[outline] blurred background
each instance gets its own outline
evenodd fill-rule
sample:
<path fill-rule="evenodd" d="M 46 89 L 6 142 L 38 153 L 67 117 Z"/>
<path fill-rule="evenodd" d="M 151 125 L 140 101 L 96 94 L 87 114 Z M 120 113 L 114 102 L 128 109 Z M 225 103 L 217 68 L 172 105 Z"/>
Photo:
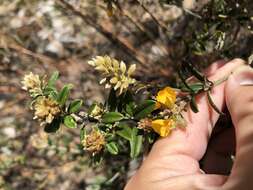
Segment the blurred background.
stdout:
<path fill-rule="evenodd" d="M 22 189 L 27 190 L 42 189 L 79 190 L 84 189 L 91 190 L 122 189 L 126 181 L 138 166 L 139 160 L 131 161 L 124 155 L 120 155 L 114 158 L 107 158 L 97 167 L 89 165 L 89 160 L 85 155 L 79 145 L 79 131 L 63 129 L 55 135 L 45 136 L 37 122 L 33 120 L 33 116 L 29 108 L 29 99 L 26 93 L 22 91 L 20 82 L 25 74 L 32 72 L 41 75 L 49 75 L 55 70 L 59 70 L 61 77 L 57 85 L 61 87 L 64 83 L 73 83 L 75 87 L 70 98 L 82 98 L 85 102 L 85 107 L 91 106 L 92 101 L 103 102 L 108 93 L 98 83 L 99 79 L 97 74 L 86 62 L 97 55 L 108 55 L 124 61 L 128 64 L 137 63 L 136 78 L 142 81 L 174 86 L 178 84 L 177 70 L 183 62 L 191 62 L 201 70 L 216 60 L 239 57 L 252 62 L 253 44 L 253 3 L 249 0 L 204 0 L 200 1 L 188 0 L 73 0 L 0 0 L 0 148 L 0 190 Z"/>

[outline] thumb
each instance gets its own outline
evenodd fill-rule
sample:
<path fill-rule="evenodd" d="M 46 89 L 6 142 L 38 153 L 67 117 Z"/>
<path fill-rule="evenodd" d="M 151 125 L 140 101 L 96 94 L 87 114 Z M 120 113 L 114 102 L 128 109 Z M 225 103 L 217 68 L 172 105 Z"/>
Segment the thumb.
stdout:
<path fill-rule="evenodd" d="M 235 71 L 229 78 L 226 85 L 225 92 L 227 106 L 231 115 L 233 123 L 235 127 L 236 137 L 236 157 L 232 171 L 230 176 L 224 187 L 227 187 L 227 189 L 253 189 L 253 166 L 252 162 L 253 158 L 253 69 L 248 66 L 242 66 L 235 70 Z"/>

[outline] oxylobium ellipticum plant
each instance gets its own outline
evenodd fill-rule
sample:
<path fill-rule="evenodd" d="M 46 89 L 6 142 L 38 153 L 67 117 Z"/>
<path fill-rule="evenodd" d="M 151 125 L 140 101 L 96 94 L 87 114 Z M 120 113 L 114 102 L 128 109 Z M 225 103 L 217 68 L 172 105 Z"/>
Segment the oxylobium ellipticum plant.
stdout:
<path fill-rule="evenodd" d="M 200 93 L 206 92 L 210 104 L 218 113 L 223 114 L 216 107 L 212 100 L 210 92 L 213 86 L 217 85 L 226 80 L 226 77 L 218 81 L 211 82 L 190 63 L 185 64 L 179 74 L 183 84 L 178 89 L 167 86 L 161 88 L 151 86 L 150 84 L 144 84 L 136 80 L 133 76 L 137 66 L 133 64 L 127 67 L 126 64 L 108 56 L 98 56 L 87 63 L 96 69 L 102 75 L 100 83 L 110 90 L 109 96 L 105 102 L 94 102 L 90 107 L 88 111 L 83 111 L 82 106 L 84 101 L 80 99 L 69 101 L 70 92 L 73 86 L 70 84 L 64 85 L 62 89 L 57 89 L 55 84 L 59 76 L 59 72 L 54 72 L 49 78 L 31 73 L 25 76 L 22 82 L 23 89 L 27 91 L 32 99 L 30 106 L 34 112 L 34 116 L 47 133 L 55 133 L 62 127 L 66 127 L 75 130 L 80 130 L 80 143 L 88 154 L 97 161 L 102 159 L 107 154 L 117 155 L 122 152 L 127 153 L 132 158 L 138 157 L 141 153 L 145 154 L 156 139 L 160 137 L 168 137 L 173 130 L 183 130 L 187 125 L 182 113 L 189 105 L 194 112 L 198 112 L 198 108 L 195 102 L 195 96 Z M 195 82 L 187 82 L 183 72 L 187 72 L 193 75 Z M 143 101 L 136 101 L 136 98 L 142 96 Z M 129 148 L 126 148 L 127 143 Z"/>

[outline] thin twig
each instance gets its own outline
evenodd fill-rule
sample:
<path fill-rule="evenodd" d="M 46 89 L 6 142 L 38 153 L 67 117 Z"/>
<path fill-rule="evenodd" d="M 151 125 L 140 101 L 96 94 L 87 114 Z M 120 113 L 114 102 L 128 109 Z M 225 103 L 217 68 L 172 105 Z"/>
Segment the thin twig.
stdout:
<path fill-rule="evenodd" d="M 119 3 L 116 3 L 116 5 L 121 14 L 129 20 L 139 31 L 143 33 L 155 44 L 165 53 L 167 54 L 168 53 L 168 49 L 157 42 L 153 34 L 146 29 L 145 30 L 145 26 L 141 23 L 140 23 L 135 19 L 133 17 L 129 11 L 122 9 L 122 8 Z"/>
<path fill-rule="evenodd" d="M 23 46 L 18 44 L 13 38 L 5 34 L 0 32 L 0 48 L 6 49 L 10 49 L 15 50 L 15 51 L 20 53 L 23 54 L 33 57 L 40 60 L 40 61 L 50 63 L 54 63 L 55 61 L 55 60 L 49 57 L 42 54 L 37 53 L 30 50 L 24 47 Z"/>
<path fill-rule="evenodd" d="M 119 47 L 131 57 L 136 61 L 145 66 L 145 62 L 148 60 L 136 49 L 125 39 L 117 36 L 113 34 L 114 33 L 101 24 L 96 21 L 93 17 L 87 14 L 85 14 L 76 9 L 74 6 L 63 0 L 56 0 L 56 2 L 59 2 L 61 6 L 63 5 L 66 9 L 70 10 L 73 14 L 81 18 L 85 23 L 94 28 L 101 34 L 114 44 L 118 46 Z"/>
<path fill-rule="evenodd" d="M 168 31 L 168 29 L 165 24 L 161 23 L 149 10 L 145 5 L 138 0 L 133 0 L 140 5 L 143 9 L 146 13 L 147 12 L 154 21 L 162 30 L 167 31 Z"/>

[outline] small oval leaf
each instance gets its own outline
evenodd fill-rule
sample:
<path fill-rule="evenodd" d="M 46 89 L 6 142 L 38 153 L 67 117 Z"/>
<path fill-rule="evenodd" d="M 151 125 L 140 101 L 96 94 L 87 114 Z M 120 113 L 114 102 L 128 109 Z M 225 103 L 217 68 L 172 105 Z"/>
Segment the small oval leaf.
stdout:
<path fill-rule="evenodd" d="M 64 117 L 64 125 L 69 128 L 76 128 L 77 126 L 77 124 L 75 120 L 71 115 L 68 115 Z"/>
<path fill-rule="evenodd" d="M 81 142 L 85 139 L 86 135 L 86 133 L 85 126 L 83 126 L 80 130 L 80 142 Z"/>
<path fill-rule="evenodd" d="M 75 100 L 72 102 L 71 103 L 69 106 L 69 113 L 74 113 L 80 110 L 81 106 L 82 106 L 83 102 L 82 100 Z"/>
<path fill-rule="evenodd" d="M 119 121 L 123 119 L 124 119 L 124 115 L 120 114 L 122 113 L 116 112 L 107 112 L 109 113 L 105 113 L 102 117 L 102 122 L 105 123 L 114 123 Z"/>
<path fill-rule="evenodd" d="M 192 90 L 194 93 L 198 93 L 200 91 L 204 89 L 204 87 L 203 83 L 195 83 L 190 85 L 189 85 Z"/>
<path fill-rule="evenodd" d="M 211 96 L 211 92 L 209 90 L 207 93 L 208 101 L 209 103 L 216 112 L 221 115 L 225 115 L 221 110 L 220 111 L 218 107 L 217 107 L 213 101 Z"/>
<path fill-rule="evenodd" d="M 61 106 L 65 104 L 68 98 L 70 93 L 70 89 L 72 88 L 72 85 L 68 84 L 69 85 L 65 85 L 62 89 L 58 95 L 57 100 L 58 102 Z"/>
<path fill-rule="evenodd" d="M 147 100 L 145 101 L 135 109 L 134 116 L 135 114 L 135 119 L 139 120 L 140 119 L 147 117 L 153 110 L 154 112 L 156 102 L 153 100 Z"/>
<path fill-rule="evenodd" d="M 131 141 L 131 136 L 132 130 L 129 126 L 125 125 L 124 125 L 122 130 L 117 131 L 116 134 L 129 141 Z"/>
<path fill-rule="evenodd" d="M 140 154 L 142 146 L 142 141 L 143 137 L 140 135 L 136 135 L 138 134 L 138 130 L 137 128 L 133 128 L 132 130 L 130 144 L 130 154 L 131 158 L 135 158 L 138 157 L 139 153 Z"/>
<path fill-rule="evenodd" d="M 54 87 L 55 83 L 59 77 L 59 72 L 57 71 L 55 71 L 51 76 L 48 82 L 47 86 L 50 87 Z"/>
<path fill-rule="evenodd" d="M 48 124 L 44 127 L 44 131 L 48 133 L 55 133 L 60 127 L 60 125 L 62 120 L 59 116 L 59 118 L 55 118 L 52 122 L 53 123 Z"/>
<path fill-rule="evenodd" d="M 119 151 L 118 148 L 117 144 L 115 142 L 111 142 L 107 144 L 106 143 L 106 148 L 111 154 L 116 155 L 117 155 Z"/>

